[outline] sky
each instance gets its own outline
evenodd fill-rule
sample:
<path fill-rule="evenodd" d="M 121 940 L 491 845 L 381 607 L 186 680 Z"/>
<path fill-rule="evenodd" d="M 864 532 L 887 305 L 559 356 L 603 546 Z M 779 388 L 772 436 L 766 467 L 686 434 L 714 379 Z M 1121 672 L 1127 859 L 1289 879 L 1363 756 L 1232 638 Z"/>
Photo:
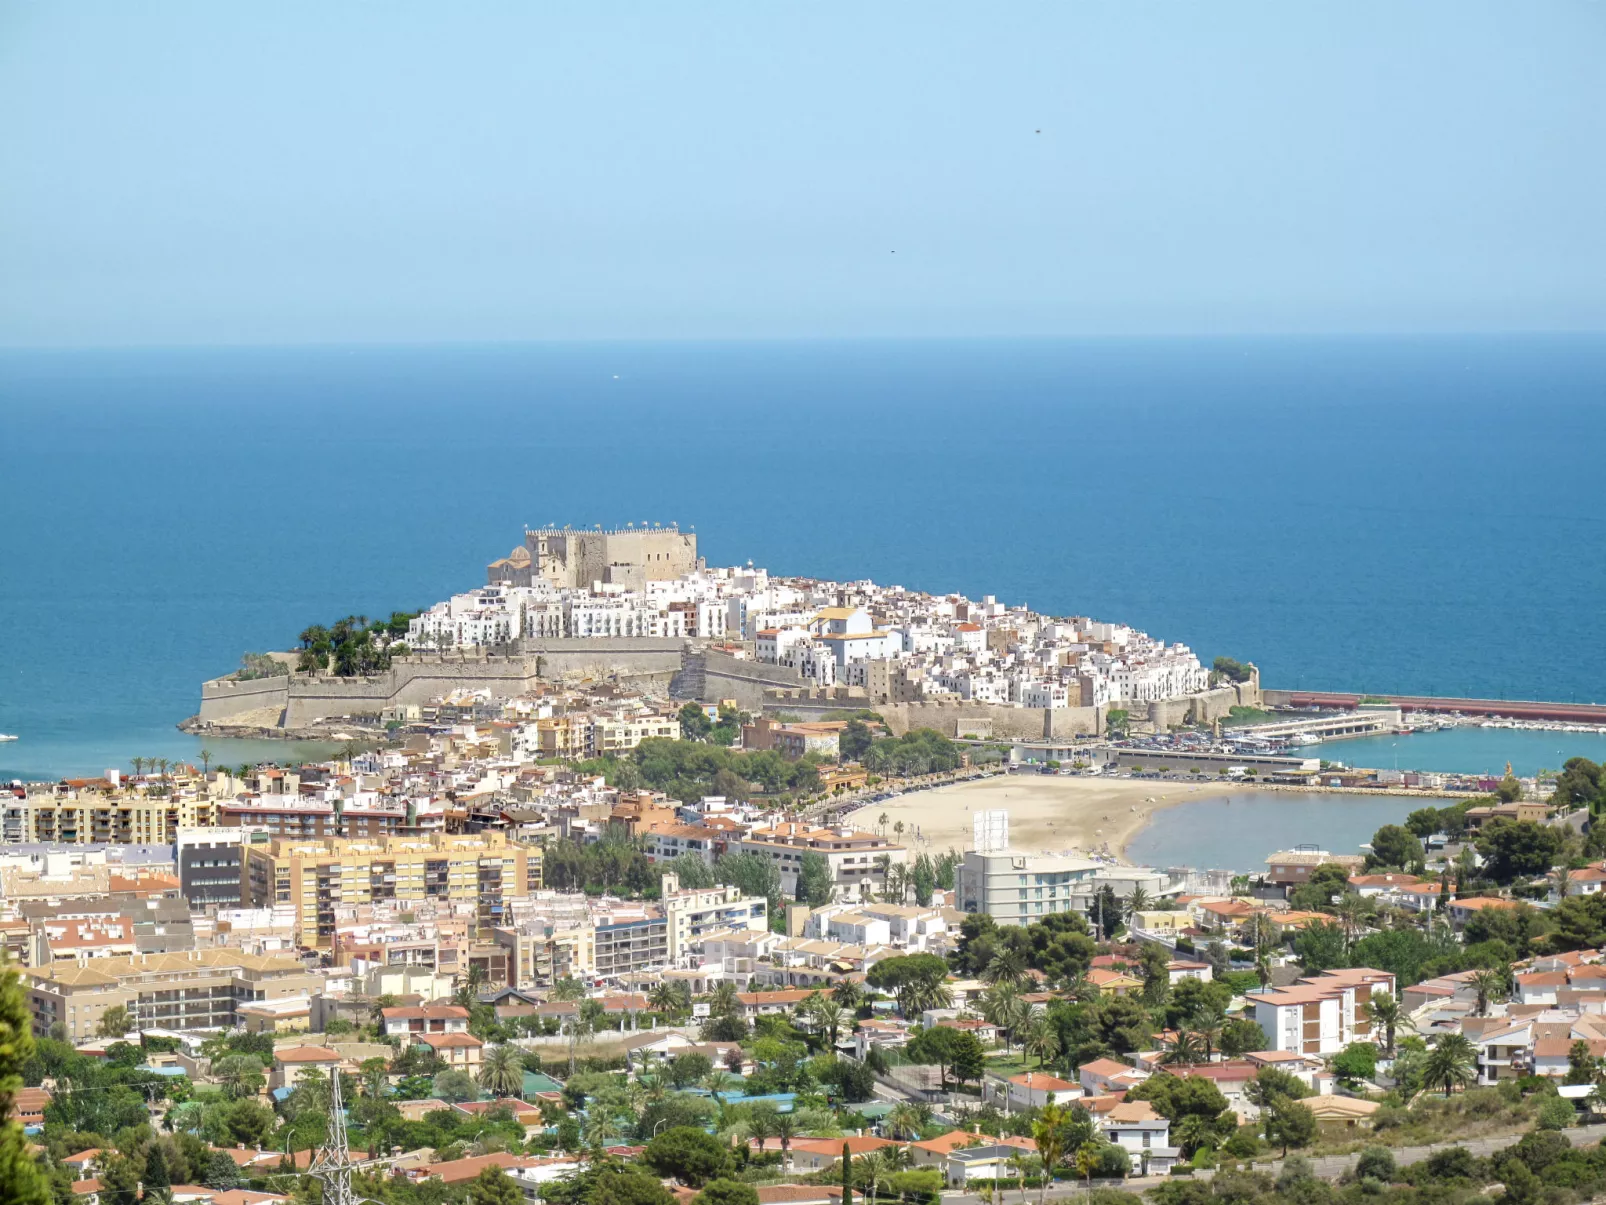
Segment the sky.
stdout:
<path fill-rule="evenodd" d="M 0 346 L 99 346 L 596 339 L 1584 330 L 1606 329 L 1606 3 L 1601 0 L 1012 0 L 1009 4 L 862 2 L 341 3 L 83 0 L 68 4 L 0 0 Z"/>

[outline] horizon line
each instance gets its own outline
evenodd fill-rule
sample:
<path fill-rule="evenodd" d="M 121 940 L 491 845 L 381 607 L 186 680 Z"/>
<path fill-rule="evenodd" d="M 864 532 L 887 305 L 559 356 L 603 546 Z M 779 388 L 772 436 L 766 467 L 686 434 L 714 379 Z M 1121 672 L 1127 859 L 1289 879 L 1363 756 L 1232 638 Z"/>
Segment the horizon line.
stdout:
<path fill-rule="evenodd" d="M 213 351 L 512 349 L 516 348 L 625 345 L 719 345 L 966 342 L 1069 343 L 1186 341 L 1190 342 L 1348 340 L 1422 340 L 1513 339 L 1606 336 L 1606 327 L 1439 329 L 1405 330 L 1240 331 L 1228 332 L 1174 331 L 1079 333 L 961 334 L 900 334 L 612 335 L 461 339 L 380 339 L 188 342 L 30 343 L 0 342 L 0 353 L 97 353 Z"/>

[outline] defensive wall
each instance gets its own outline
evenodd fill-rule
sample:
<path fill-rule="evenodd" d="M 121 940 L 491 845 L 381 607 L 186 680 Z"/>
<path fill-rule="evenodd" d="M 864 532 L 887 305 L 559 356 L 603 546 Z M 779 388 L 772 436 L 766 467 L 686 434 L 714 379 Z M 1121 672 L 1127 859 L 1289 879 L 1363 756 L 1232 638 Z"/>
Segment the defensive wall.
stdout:
<path fill-rule="evenodd" d="M 680 669 L 685 641 L 679 638 L 619 637 L 611 638 L 558 638 L 520 641 L 509 654 L 481 654 L 420 652 L 396 659 L 386 673 L 362 678 L 344 678 L 304 674 L 242 681 L 224 677 L 203 683 L 199 720 L 223 725 L 242 715 L 277 709 L 281 727 L 297 727 L 337 716 L 377 715 L 391 705 L 423 703 L 454 691 L 490 690 L 495 696 L 510 697 L 524 692 L 540 681 L 569 678 L 617 679 L 666 685 Z"/>

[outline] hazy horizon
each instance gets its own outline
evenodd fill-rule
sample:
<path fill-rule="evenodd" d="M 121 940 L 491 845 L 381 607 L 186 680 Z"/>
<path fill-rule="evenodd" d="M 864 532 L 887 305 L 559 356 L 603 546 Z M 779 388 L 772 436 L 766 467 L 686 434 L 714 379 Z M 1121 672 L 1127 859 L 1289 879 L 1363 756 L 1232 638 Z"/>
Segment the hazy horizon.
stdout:
<path fill-rule="evenodd" d="M 625 0 L 607 7 L 400 3 L 379 7 L 88 2 L 0 7 L 0 107 L 11 117 L 0 153 L 0 345 L 13 348 L 363 346 L 698 340 L 1584 334 L 1606 331 L 1606 159 L 1606 5 L 1585 0 L 1277 3 L 1241 0 L 1206 6 L 1024 3 L 999 11 L 952 3 L 667 8 Z"/>

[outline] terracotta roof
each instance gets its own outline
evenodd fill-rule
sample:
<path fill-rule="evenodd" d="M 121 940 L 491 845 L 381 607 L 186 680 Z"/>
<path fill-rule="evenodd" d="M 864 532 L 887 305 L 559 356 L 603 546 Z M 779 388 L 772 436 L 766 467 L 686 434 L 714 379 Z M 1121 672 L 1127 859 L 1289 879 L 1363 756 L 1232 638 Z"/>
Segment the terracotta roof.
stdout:
<path fill-rule="evenodd" d="M 1100 1058 L 1082 1066 L 1081 1071 L 1106 1078 L 1133 1070 L 1130 1066 L 1108 1058 Z"/>
<path fill-rule="evenodd" d="M 910 1143 L 911 1147 L 927 1151 L 934 1154 L 945 1155 L 954 1150 L 979 1141 L 979 1136 L 969 1131 L 959 1129 L 955 1129 L 934 1139 Z"/>
<path fill-rule="evenodd" d="M 381 1014 L 386 1020 L 438 1019 L 460 1019 L 467 1020 L 470 1016 L 469 1010 L 458 1005 L 424 1005 L 426 1006 L 394 1007 L 382 1009 Z"/>
<path fill-rule="evenodd" d="M 336 1051 L 323 1046 L 308 1045 L 274 1051 L 275 1062 L 286 1063 L 337 1062 L 343 1057 Z"/>
<path fill-rule="evenodd" d="M 1035 1090 L 1059 1092 L 1077 1088 L 1080 1085 L 1040 1072 L 1033 1073 L 1029 1072 L 1010 1077 L 1009 1082 Z"/>
<path fill-rule="evenodd" d="M 481 1040 L 466 1032 L 456 1032 L 452 1033 L 414 1033 L 410 1035 L 414 1042 L 426 1044 L 433 1048 L 481 1048 L 484 1044 Z"/>
<path fill-rule="evenodd" d="M 525 1166 L 525 1158 L 502 1152 L 496 1152 L 491 1154 L 434 1164 L 425 1165 L 417 1170 L 424 1176 L 437 1178 L 446 1183 L 454 1183 L 473 1179 L 487 1167 L 495 1166 L 505 1170 L 512 1167 Z"/>

